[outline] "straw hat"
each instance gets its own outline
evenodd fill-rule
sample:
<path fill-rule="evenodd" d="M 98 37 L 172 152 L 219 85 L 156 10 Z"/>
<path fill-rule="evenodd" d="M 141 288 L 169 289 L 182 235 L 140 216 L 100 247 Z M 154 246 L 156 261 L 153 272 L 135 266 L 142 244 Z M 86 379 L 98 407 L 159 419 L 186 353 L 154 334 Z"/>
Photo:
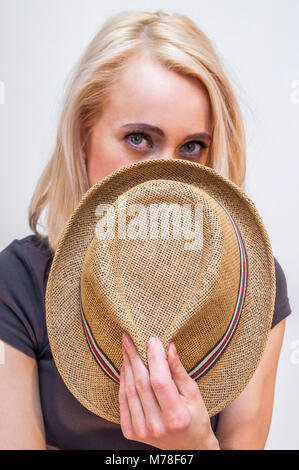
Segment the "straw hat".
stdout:
<path fill-rule="evenodd" d="M 117 170 L 97 183 L 86 192 L 67 224 L 60 239 L 50 270 L 46 292 L 46 318 L 49 340 L 55 363 L 66 385 L 79 402 L 96 415 L 116 423 L 120 422 L 118 395 L 119 389 L 119 373 L 122 362 L 121 340 L 123 331 L 129 332 L 143 361 L 147 365 L 146 343 L 151 336 L 160 337 L 166 351 L 170 342 L 174 341 L 180 358 L 186 370 L 197 383 L 210 416 L 217 414 L 234 400 L 249 382 L 260 361 L 272 323 L 276 290 L 274 258 L 268 235 L 255 205 L 239 187 L 213 169 L 197 163 L 175 159 L 154 159 L 139 162 Z"/>

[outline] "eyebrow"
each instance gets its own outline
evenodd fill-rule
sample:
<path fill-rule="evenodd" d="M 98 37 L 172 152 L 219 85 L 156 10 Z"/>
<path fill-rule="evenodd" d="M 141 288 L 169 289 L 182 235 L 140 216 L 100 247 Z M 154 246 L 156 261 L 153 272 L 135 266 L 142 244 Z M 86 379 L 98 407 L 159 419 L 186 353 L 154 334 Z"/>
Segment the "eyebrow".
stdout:
<path fill-rule="evenodd" d="M 137 128 L 141 130 L 146 130 L 151 131 L 161 136 L 161 137 L 165 137 L 165 132 L 164 134 L 163 130 L 158 127 L 154 126 L 144 123 L 130 123 L 123 125 L 122 128 Z M 196 133 L 189 135 L 184 138 L 189 139 L 193 139 L 197 138 L 198 139 L 202 139 L 211 140 L 211 135 L 205 132 L 199 132 L 201 133 Z"/>

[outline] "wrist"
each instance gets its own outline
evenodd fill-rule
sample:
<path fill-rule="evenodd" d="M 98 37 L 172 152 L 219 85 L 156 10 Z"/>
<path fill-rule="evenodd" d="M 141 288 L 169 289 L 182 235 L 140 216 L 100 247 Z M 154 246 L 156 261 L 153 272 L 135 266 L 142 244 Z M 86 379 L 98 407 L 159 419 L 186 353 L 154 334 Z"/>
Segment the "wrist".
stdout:
<path fill-rule="evenodd" d="M 220 447 L 219 442 L 214 433 L 212 433 L 209 440 L 208 440 L 206 448 L 208 450 L 220 450 Z"/>
<path fill-rule="evenodd" d="M 214 433 L 212 429 L 210 429 L 210 431 L 204 440 L 201 444 L 201 449 L 204 450 L 220 450 L 220 447 L 219 442 Z"/>

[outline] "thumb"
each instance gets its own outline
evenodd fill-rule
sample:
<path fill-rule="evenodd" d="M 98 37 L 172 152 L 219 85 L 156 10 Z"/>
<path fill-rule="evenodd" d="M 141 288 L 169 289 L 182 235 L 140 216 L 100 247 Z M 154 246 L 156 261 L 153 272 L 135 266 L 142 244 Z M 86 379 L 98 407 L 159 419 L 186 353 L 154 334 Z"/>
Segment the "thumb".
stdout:
<path fill-rule="evenodd" d="M 168 355 L 168 362 L 171 374 L 174 381 L 178 389 L 179 393 L 188 399 L 195 399 L 199 397 L 200 393 L 197 385 L 195 381 L 191 378 L 186 370 L 180 360 L 174 343 L 173 342 L 169 344 Z"/>

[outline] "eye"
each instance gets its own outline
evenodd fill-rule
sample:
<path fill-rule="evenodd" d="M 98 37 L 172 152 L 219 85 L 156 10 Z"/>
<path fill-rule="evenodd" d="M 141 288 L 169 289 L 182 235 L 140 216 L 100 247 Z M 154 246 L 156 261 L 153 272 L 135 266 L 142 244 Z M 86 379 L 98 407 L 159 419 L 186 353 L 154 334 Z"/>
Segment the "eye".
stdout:
<path fill-rule="evenodd" d="M 147 143 L 151 142 L 151 140 L 149 136 L 143 133 L 137 132 L 139 133 L 132 133 L 128 134 L 125 136 L 125 140 L 128 140 L 129 145 L 130 145 L 133 147 L 143 149 L 147 149 L 150 147 L 147 145 L 141 145 L 142 141 L 146 139 Z"/>
<path fill-rule="evenodd" d="M 124 138 L 132 148 L 136 149 L 139 151 L 145 151 L 149 150 L 152 146 L 152 140 L 150 136 L 142 132 L 134 132 L 127 134 Z M 186 158 L 196 159 L 200 158 L 204 149 L 209 145 L 201 141 L 191 141 L 182 145 L 183 153 L 185 153 L 189 156 Z"/>
<path fill-rule="evenodd" d="M 194 156 L 198 158 L 201 154 L 204 149 L 207 148 L 207 144 L 203 143 L 205 142 L 197 141 L 190 141 L 182 146 L 183 149 L 184 147 L 187 154 L 188 154 L 192 157 Z M 196 145 L 198 150 L 197 152 L 193 152 L 193 151 L 196 147 Z"/>

